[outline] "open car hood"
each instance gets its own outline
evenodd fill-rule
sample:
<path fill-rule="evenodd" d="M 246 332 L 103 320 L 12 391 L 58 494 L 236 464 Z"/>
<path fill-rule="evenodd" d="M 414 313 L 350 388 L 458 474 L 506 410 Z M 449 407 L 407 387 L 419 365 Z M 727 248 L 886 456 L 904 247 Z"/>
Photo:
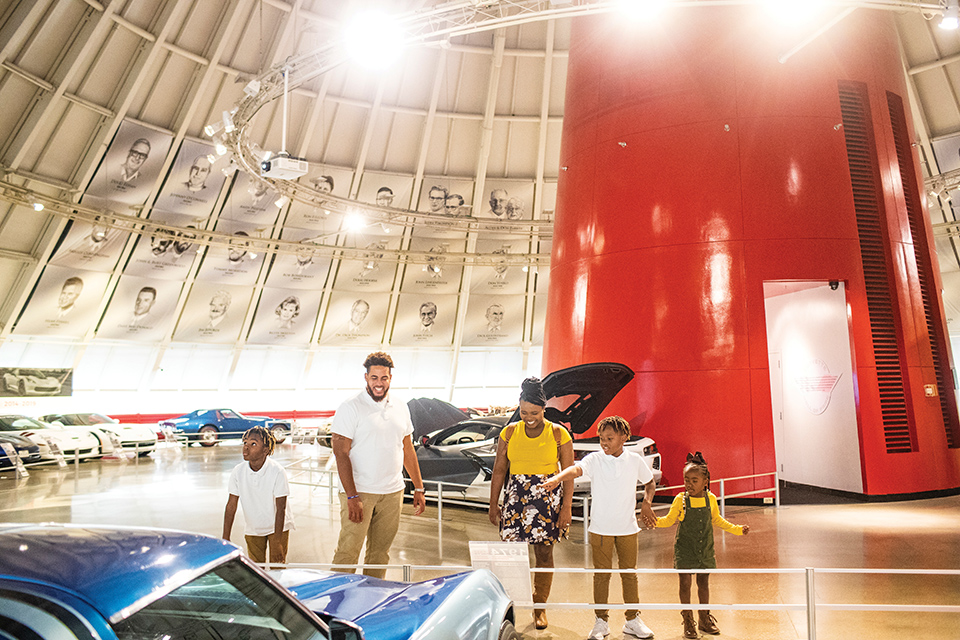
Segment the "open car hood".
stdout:
<path fill-rule="evenodd" d="M 423 436 L 446 428 L 471 417 L 469 414 L 447 402 L 433 398 L 414 398 L 407 402 L 414 428 L 413 441 L 417 442 Z"/>
<path fill-rule="evenodd" d="M 634 372 L 624 364 L 608 362 L 604 363 L 589 363 L 559 370 L 549 374 L 542 380 L 547 402 L 545 413 L 546 420 L 564 425 L 577 435 L 584 433 L 596 422 L 609 403 L 635 376 Z M 510 423 L 520 421 L 518 407 L 510 419 Z"/>

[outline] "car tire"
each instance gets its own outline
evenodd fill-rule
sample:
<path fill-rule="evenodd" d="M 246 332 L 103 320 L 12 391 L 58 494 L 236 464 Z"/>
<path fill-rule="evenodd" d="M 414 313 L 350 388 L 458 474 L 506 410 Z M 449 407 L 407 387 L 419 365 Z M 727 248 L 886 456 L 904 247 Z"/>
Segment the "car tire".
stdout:
<path fill-rule="evenodd" d="M 516 630 L 513 623 L 509 620 L 504 620 L 501 625 L 498 636 L 498 640 L 519 640 L 520 636 Z"/>
<path fill-rule="evenodd" d="M 275 439 L 276 443 L 280 444 L 284 442 L 287 436 L 288 430 L 282 425 L 275 425 L 270 428 L 270 430 Z"/>
<path fill-rule="evenodd" d="M 216 427 L 212 425 L 204 425 L 199 431 L 198 435 L 199 445 L 206 447 L 211 447 L 216 445 L 218 441 L 218 431 Z"/>

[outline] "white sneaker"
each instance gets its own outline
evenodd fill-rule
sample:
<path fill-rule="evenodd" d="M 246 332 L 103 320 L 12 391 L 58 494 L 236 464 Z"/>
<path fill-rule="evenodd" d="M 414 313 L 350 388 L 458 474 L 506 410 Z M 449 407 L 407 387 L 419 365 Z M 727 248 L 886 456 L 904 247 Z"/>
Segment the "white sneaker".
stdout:
<path fill-rule="evenodd" d="M 609 635 L 610 631 L 607 621 L 597 618 L 592 630 L 588 636 L 588 640 L 602 640 Z"/>
<path fill-rule="evenodd" d="M 623 633 L 644 639 L 653 637 L 654 635 L 653 631 L 643 623 L 643 622 L 638 616 L 633 619 L 629 620 L 624 624 Z"/>

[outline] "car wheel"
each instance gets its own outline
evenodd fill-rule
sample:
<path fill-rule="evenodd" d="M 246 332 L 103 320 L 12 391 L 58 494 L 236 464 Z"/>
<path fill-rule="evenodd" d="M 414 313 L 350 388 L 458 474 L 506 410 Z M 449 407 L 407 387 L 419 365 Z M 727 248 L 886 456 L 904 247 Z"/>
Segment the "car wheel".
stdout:
<path fill-rule="evenodd" d="M 497 640 L 519 640 L 520 636 L 516 630 L 513 623 L 509 620 L 504 620 L 501 625 Z"/>
<path fill-rule="evenodd" d="M 275 439 L 278 444 L 283 443 L 286 437 L 287 433 L 287 429 L 282 425 L 274 425 L 270 430 Z"/>
<path fill-rule="evenodd" d="M 218 431 L 216 427 L 211 425 L 206 425 L 199 430 L 199 442 L 201 446 L 208 447 L 214 446 L 218 440 Z"/>
<path fill-rule="evenodd" d="M 23 380 L 20 380 L 18 385 L 18 389 L 19 395 L 24 396 L 27 394 L 25 383 Z"/>

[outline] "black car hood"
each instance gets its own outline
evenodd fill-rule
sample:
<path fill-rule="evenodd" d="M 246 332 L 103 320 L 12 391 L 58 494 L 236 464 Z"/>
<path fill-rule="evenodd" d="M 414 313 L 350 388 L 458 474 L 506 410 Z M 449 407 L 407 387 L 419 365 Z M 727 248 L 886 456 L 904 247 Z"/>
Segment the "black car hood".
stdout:
<path fill-rule="evenodd" d="M 634 372 L 624 364 L 607 362 L 605 363 L 590 363 L 559 370 L 549 374 L 542 380 L 547 402 L 545 418 L 551 422 L 564 424 L 575 434 L 579 435 L 587 431 L 600 416 L 610 402 L 635 376 Z M 518 407 L 509 421 L 515 422 L 520 420 Z"/>
<path fill-rule="evenodd" d="M 414 428 L 413 441 L 417 442 L 421 436 L 446 428 L 471 417 L 469 414 L 447 402 L 433 398 L 414 398 L 407 402 Z"/>

